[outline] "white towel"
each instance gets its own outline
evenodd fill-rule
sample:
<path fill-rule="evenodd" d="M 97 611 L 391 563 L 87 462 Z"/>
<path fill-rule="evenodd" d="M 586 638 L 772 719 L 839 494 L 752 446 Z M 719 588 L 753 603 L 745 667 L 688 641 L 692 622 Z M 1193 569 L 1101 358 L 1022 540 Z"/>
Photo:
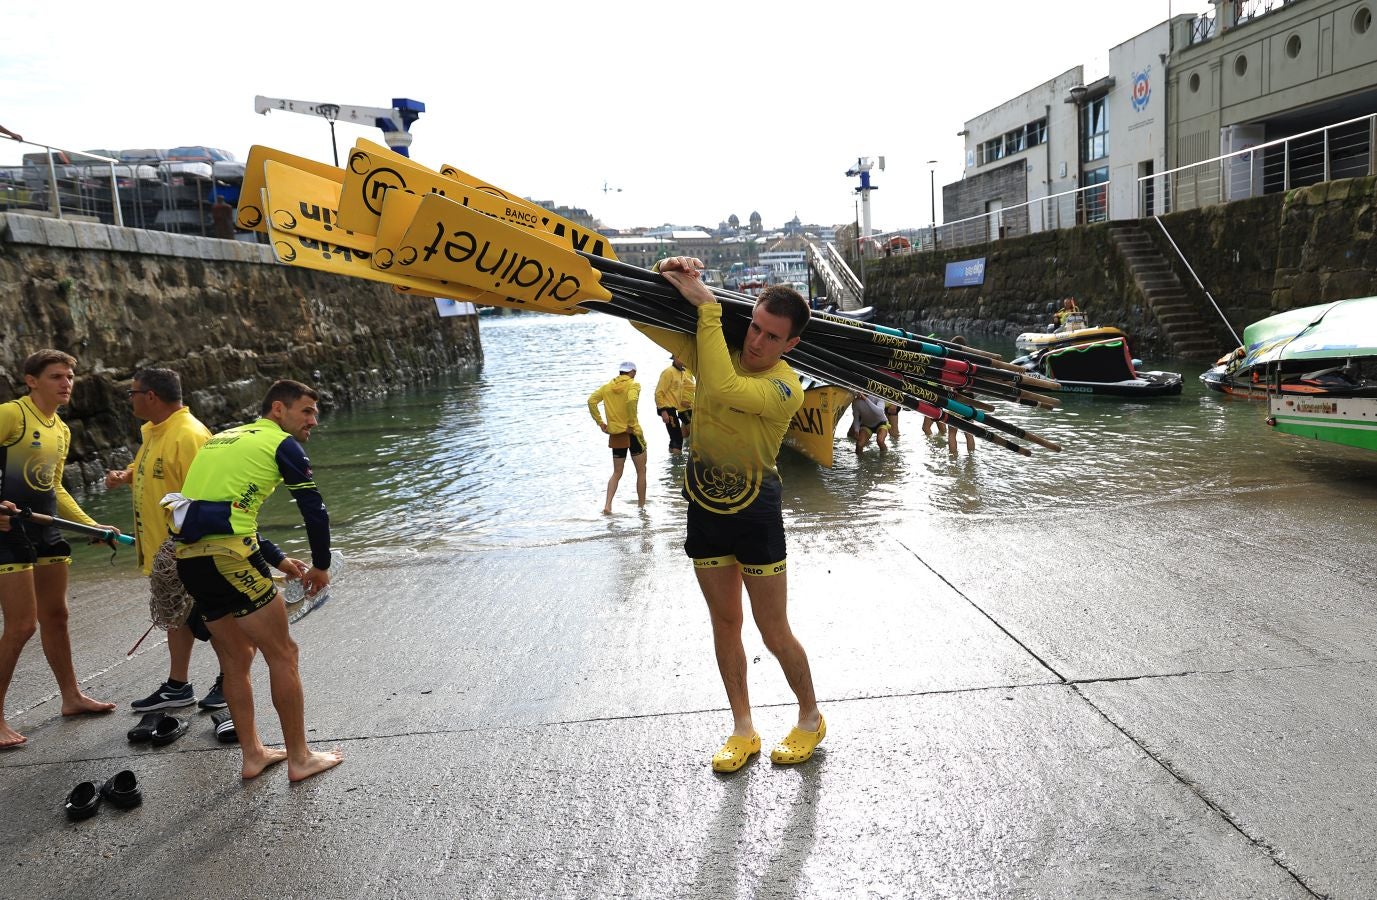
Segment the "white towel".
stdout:
<path fill-rule="evenodd" d="M 183 526 L 188 508 L 193 501 L 178 492 L 170 492 L 161 499 L 160 506 L 171 511 L 174 532 L 180 532 Z"/>

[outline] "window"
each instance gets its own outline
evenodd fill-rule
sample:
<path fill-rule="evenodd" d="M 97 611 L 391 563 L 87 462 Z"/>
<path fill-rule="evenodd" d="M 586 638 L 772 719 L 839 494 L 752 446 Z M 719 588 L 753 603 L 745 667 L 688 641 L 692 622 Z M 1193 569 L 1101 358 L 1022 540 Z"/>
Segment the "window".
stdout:
<path fill-rule="evenodd" d="M 1083 150 L 1083 160 L 1090 161 L 1106 158 L 1109 154 L 1108 143 L 1108 119 L 1107 96 L 1102 96 L 1083 104 L 1081 128 L 1084 141 Z"/>
<path fill-rule="evenodd" d="M 1189 90 L 1193 93 L 1197 92 L 1200 87 L 1200 77 L 1198 73 L 1192 73 L 1188 81 Z"/>
<path fill-rule="evenodd" d="M 1355 14 L 1353 20 L 1353 29 L 1356 34 L 1365 34 L 1370 28 L 1372 24 L 1372 14 L 1369 8 L 1364 6 L 1359 8 Z"/>
<path fill-rule="evenodd" d="M 1242 77 L 1246 74 L 1248 66 L 1247 56 L 1240 54 L 1235 58 L 1234 69 L 1235 73 L 1238 77 Z"/>
<path fill-rule="evenodd" d="M 976 164 L 982 166 L 1046 143 L 1047 137 L 1047 119 L 1043 118 L 1011 130 L 999 137 L 986 141 L 979 145 L 976 152 L 977 158 Z"/>
<path fill-rule="evenodd" d="M 1285 45 L 1285 52 L 1288 58 L 1295 59 L 1299 56 L 1302 44 L 1301 39 L 1299 35 L 1293 34 L 1288 39 Z"/>

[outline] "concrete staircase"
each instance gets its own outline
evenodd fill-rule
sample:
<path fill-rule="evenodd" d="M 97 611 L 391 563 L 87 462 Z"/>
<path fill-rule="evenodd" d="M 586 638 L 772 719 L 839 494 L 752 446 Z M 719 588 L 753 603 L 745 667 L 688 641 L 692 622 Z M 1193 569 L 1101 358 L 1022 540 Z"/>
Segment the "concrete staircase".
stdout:
<path fill-rule="evenodd" d="M 1116 222 L 1111 227 L 1111 238 L 1158 323 L 1174 354 L 1183 359 L 1212 361 L 1231 348 L 1221 346 L 1216 329 L 1200 307 L 1185 290 L 1169 261 L 1159 251 L 1142 224 L 1135 222 Z"/>

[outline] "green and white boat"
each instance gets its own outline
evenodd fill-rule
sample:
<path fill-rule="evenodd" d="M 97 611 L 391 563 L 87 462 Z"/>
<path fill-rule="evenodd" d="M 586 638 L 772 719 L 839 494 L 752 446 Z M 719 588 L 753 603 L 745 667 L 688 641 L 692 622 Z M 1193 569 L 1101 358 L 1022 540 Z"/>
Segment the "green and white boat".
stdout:
<path fill-rule="evenodd" d="M 1264 372 L 1269 424 L 1283 433 L 1377 451 L 1377 297 L 1344 300 L 1286 312 L 1254 323 L 1244 331 L 1245 356 L 1241 368 Z"/>

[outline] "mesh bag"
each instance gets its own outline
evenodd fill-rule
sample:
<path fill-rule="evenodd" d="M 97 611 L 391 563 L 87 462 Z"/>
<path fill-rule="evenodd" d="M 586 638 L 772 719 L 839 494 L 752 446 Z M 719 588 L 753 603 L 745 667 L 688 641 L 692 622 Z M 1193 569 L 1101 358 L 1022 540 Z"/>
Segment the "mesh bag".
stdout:
<path fill-rule="evenodd" d="M 162 630 L 170 630 L 184 625 L 190 613 L 194 600 L 186 591 L 178 575 L 173 541 L 169 539 L 160 548 L 155 558 L 150 580 L 150 614 L 153 625 Z"/>

